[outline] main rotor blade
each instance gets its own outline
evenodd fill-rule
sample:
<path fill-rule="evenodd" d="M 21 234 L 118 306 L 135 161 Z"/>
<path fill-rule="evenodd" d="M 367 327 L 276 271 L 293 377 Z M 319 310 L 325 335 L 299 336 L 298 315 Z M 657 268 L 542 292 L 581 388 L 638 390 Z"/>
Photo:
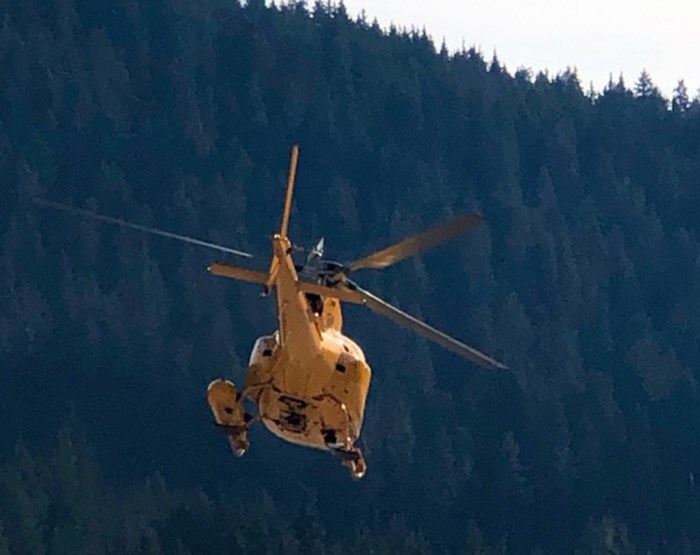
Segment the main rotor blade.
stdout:
<path fill-rule="evenodd" d="M 283 238 L 287 236 L 291 209 L 298 157 L 299 149 L 298 145 L 293 145 L 292 150 L 288 177 L 282 221 L 281 225 L 280 234 Z"/>
<path fill-rule="evenodd" d="M 284 206 L 279 236 L 286 238 L 287 236 L 292 205 L 292 200 L 297 166 L 299 149 L 298 145 L 293 145 L 292 150 L 286 190 Z M 279 261 L 276 255 L 273 255 L 268 273 L 268 277 L 264 285 L 264 291 L 269 291 L 273 286 L 279 267 Z"/>
<path fill-rule="evenodd" d="M 465 233 L 477 226 L 483 221 L 482 216 L 475 214 L 466 214 L 444 222 L 428 230 L 407 238 L 393 245 L 375 252 L 346 266 L 351 271 L 367 268 L 372 269 L 383 269 L 399 261 L 429 249 L 441 243 Z"/>
<path fill-rule="evenodd" d="M 158 229 L 132 223 L 115 218 L 95 213 L 68 205 L 47 200 L 40 198 L 34 198 L 34 203 L 44 206 L 60 210 L 75 215 L 81 216 L 135 230 L 169 238 L 219 251 L 249 258 L 253 258 L 251 254 L 238 250 L 207 242 L 190 237 L 176 234 Z"/>
<path fill-rule="evenodd" d="M 365 297 L 358 291 L 345 288 L 341 286 L 331 287 L 315 283 L 303 281 L 299 281 L 297 284 L 297 289 L 306 293 L 311 293 L 325 297 L 336 298 L 341 301 L 344 302 L 356 304 L 365 304 Z"/>
<path fill-rule="evenodd" d="M 390 319 L 399 325 L 407 328 L 453 352 L 458 354 L 483 367 L 491 369 L 508 369 L 501 363 L 473 348 L 455 339 L 395 307 L 365 290 L 356 286 L 355 290 L 364 298 L 366 306 L 375 312 Z"/>

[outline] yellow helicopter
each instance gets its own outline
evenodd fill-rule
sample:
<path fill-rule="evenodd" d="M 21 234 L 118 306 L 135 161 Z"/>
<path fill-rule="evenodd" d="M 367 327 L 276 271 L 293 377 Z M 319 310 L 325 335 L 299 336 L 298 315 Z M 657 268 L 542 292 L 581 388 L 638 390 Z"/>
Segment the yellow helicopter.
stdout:
<path fill-rule="evenodd" d="M 327 261 L 323 257 L 323 240 L 313 249 L 303 265 L 294 264 L 293 246 L 287 235 L 299 148 L 293 146 L 280 232 L 272 238 L 273 249 L 272 262 L 267 273 L 219 263 L 212 264 L 208 269 L 214 275 L 262 284 L 264 295 L 274 289 L 276 293 L 279 329 L 273 334 L 259 338 L 253 347 L 243 390 L 239 392 L 231 381 L 216 379 L 208 386 L 208 401 L 216 422 L 227 434 L 234 452 L 241 457 L 249 447 L 248 428 L 255 420 L 261 420 L 272 433 L 291 443 L 330 451 L 337 455 L 356 480 L 364 476 L 367 468 L 362 452 L 355 444 L 360 436 L 371 373 L 362 349 L 342 332 L 341 302 L 360 304 L 486 368 L 507 368 L 503 364 L 403 312 L 360 287 L 348 278 L 348 273 L 362 269 L 381 269 L 467 232 L 482 222 L 482 218 L 474 213 L 460 216 L 348 264 Z M 257 415 L 253 417 L 244 410 L 244 398 L 257 404 Z"/>
<path fill-rule="evenodd" d="M 506 369 L 505 365 L 400 310 L 360 287 L 347 276 L 352 272 L 363 269 L 382 269 L 467 232 L 482 223 L 482 217 L 476 214 L 462 215 L 350 263 L 343 264 L 323 258 L 323 239 L 310 252 L 303 264 L 296 264 L 293 259 L 294 247 L 287 236 L 299 150 L 295 144 L 292 153 L 280 231 L 272 239 L 273 253 L 269 271 L 265 272 L 219 263 L 210 264 L 208 270 L 215 275 L 263 285 L 263 295 L 275 290 L 278 316 L 278 331 L 257 339 L 251 353 L 243 389 L 239 391 L 231 381 L 223 379 L 212 380 L 207 389 L 207 399 L 217 426 L 225 432 L 235 454 L 241 456 L 249 449 L 248 430 L 254 422 L 261 421 L 272 433 L 291 443 L 328 451 L 337 456 L 355 479 L 363 478 L 367 468 L 361 449 L 355 445 L 360 435 L 372 372 L 358 343 L 342 334 L 342 302 L 362 305 L 423 336 L 485 368 Z M 35 203 L 83 216 L 233 254 L 250 257 L 248 253 L 188 237 L 132 223 L 43 199 L 35 199 Z M 249 414 L 243 404 L 247 400 L 257 405 L 256 415 Z"/>

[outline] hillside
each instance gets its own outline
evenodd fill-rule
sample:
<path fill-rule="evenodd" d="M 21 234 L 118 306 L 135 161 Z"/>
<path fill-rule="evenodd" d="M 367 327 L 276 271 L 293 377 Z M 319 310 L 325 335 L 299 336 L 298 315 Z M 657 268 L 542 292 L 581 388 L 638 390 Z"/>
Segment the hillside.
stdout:
<path fill-rule="evenodd" d="M 265 7 L 263 1 L 5 0 L 0 35 L 0 416 L 0 554 L 47 553 L 691 553 L 700 551 L 700 390 L 700 241 L 700 102 L 680 85 L 672 99 L 663 98 L 645 73 L 634 84 L 612 83 L 602 92 L 584 92 L 574 72 L 551 76 L 510 71 L 472 49 L 450 55 L 421 33 L 382 30 L 367 20 L 351 21 L 343 8 L 322 3 Z M 256 253 L 254 267 L 269 265 L 269 236 L 278 225 L 290 145 L 300 143 L 301 154 L 290 234 L 298 245 L 311 246 L 323 235 L 329 257 L 350 260 L 458 212 L 478 210 L 487 223 L 468 237 L 382 272 L 359 274 L 357 280 L 384 298 L 509 364 L 510 372 L 488 373 L 359 308 L 347 308 L 344 331 L 362 345 L 374 372 L 363 433 L 369 473 L 355 484 L 330 456 L 281 443 L 261 429 L 252 435 L 252 451 L 237 461 L 212 423 L 204 395 L 209 380 L 222 375 L 241 382 L 254 339 L 275 329 L 274 306 L 256 287 L 215 278 L 205 271 L 213 256 L 202 249 L 66 216 L 34 205 L 38 196 Z"/>

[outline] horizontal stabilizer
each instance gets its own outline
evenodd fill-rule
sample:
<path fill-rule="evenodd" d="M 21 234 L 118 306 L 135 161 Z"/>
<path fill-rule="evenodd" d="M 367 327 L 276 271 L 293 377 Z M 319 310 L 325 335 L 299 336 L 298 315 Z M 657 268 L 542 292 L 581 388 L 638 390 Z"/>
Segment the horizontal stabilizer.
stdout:
<path fill-rule="evenodd" d="M 209 272 L 217 276 L 225 277 L 255 283 L 265 284 L 268 280 L 268 275 L 267 273 L 240 267 L 217 263 L 213 263 L 208 268 Z"/>

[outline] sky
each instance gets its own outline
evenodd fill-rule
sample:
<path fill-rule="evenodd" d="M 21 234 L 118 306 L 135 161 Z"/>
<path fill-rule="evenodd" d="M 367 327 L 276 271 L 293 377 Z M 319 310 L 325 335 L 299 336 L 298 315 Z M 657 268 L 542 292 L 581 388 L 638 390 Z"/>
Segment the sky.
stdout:
<path fill-rule="evenodd" d="M 684 80 L 691 98 L 696 96 L 700 87 L 700 0 L 480 0 L 343 0 L 348 12 L 354 18 L 363 8 L 369 21 L 376 18 L 382 27 L 394 24 L 401 27 L 426 29 L 438 48 L 444 39 L 450 51 L 454 52 L 463 45 L 479 49 L 488 61 L 495 53 L 511 74 L 521 67 L 529 68 L 535 73 L 545 69 L 553 76 L 569 67 L 576 69 L 583 87 L 586 91 L 591 83 L 599 93 L 608 82 L 612 73 L 615 82 L 622 72 L 627 88 L 631 88 L 645 69 L 662 93 L 669 99 L 680 78 Z"/>

